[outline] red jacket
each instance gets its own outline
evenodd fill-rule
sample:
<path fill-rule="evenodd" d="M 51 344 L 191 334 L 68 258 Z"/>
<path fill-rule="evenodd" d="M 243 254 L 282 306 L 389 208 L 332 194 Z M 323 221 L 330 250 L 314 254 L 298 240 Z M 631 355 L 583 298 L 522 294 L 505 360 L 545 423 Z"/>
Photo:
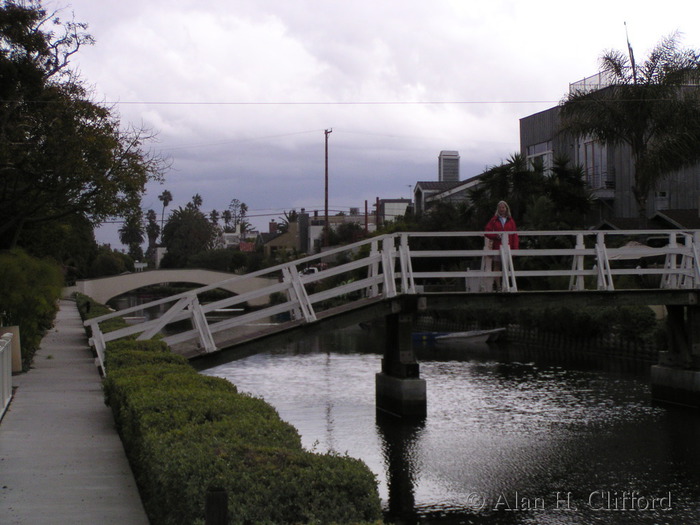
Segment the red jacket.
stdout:
<path fill-rule="evenodd" d="M 519 245 L 519 238 L 517 233 L 510 233 L 511 232 L 516 232 L 517 228 L 514 220 L 510 216 L 506 218 L 505 224 L 502 224 L 497 215 L 494 215 L 485 227 L 485 231 L 490 232 L 502 232 L 504 231 L 509 232 L 508 238 L 508 242 L 510 249 L 518 249 Z M 493 241 L 493 249 L 500 249 L 501 243 L 501 236 L 497 234 L 487 234 L 486 237 Z"/>

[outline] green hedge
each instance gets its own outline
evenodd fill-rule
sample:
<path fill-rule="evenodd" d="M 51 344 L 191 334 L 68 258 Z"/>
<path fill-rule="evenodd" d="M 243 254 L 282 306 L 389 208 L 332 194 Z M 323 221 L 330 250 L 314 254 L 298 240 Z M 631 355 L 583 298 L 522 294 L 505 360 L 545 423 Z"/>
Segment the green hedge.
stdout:
<path fill-rule="evenodd" d="M 303 449 L 296 429 L 280 419 L 275 409 L 261 399 L 238 393 L 235 386 L 224 379 L 200 375 L 181 357 L 170 354 L 165 343 L 154 341 L 120 341 L 107 344 L 106 356 L 105 398 L 112 411 L 133 468 L 150 521 L 154 524 L 202 524 L 207 490 L 215 487 L 227 490 L 230 523 L 376 523 L 382 516 L 375 477 L 364 463 L 352 458 L 330 454 L 315 454 Z"/>
<path fill-rule="evenodd" d="M 63 276 L 58 265 L 52 262 L 31 257 L 20 249 L 0 252 L 0 325 L 19 326 L 23 370 L 28 370 L 44 335 L 51 327 L 57 311 L 63 285 Z"/>
<path fill-rule="evenodd" d="M 74 295 L 80 313 L 83 320 L 95 318 L 106 314 L 113 313 L 113 310 L 104 304 L 98 303 L 88 296 L 76 292 Z M 116 317 L 100 323 L 100 328 L 103 333 L 114 331 L 127 326 L 127 322 L 121 317 Z"/>

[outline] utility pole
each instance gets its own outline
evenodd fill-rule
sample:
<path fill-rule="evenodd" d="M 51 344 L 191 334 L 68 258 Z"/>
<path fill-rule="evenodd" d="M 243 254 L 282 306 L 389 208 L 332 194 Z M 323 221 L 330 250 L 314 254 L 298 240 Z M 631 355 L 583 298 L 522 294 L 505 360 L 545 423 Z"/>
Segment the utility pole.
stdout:
<path fill-rule="evenodd" d="M 324 240 L 324 244 L 327 248 L 329 245 L 329 221 L 328 198 L 328 138 L 333 129 L 327 129 L 324 131 L 325 137 L 325 225 Z"/>

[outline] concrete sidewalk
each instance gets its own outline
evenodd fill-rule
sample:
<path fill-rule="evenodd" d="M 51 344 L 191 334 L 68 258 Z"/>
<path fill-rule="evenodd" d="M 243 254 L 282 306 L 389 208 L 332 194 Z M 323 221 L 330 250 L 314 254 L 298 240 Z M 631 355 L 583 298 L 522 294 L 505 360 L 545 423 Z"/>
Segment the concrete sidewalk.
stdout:
<path fill-rule="evenodd" d="M 15 524 L 37 525 L 46 524 L 133 525 L 149 524 L 110 410 L 104 403 L 100 378 L 92 356 L 75 302 L 62 299 L 54 326 L 45 336 L 35 357 L 33 370 L 14 377 L 15 395 L 0 425 L 0 523 L 4 525 Z"/>

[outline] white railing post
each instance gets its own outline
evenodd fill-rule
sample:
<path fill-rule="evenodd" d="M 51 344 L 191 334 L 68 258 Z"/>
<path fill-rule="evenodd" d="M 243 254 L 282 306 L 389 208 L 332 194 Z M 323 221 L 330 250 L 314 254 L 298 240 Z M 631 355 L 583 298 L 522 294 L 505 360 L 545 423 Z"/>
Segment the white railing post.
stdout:
<path fill-rule="evenodd" d="M 700 286 L 700 261 L 698 261 L 698 251 L 696 242 L 697 232 L 693 235 L 686 233 L 683 234 L 684 242 L 684 249 L 680 265 L 683 271 L 680 277 L 679 287 L 685 289 L 692 289 Z"/>
<path fill-rule="evenodd" d="M 412 265 L 408 240 L 408 234 L 402 234 L 401 239 L 399 255 L 401 272 L 401 289 L 402 293 L 412 294 L 416 294 L 415 284 L 413 276 Z"/>
<path fill-rule="evenodd" d="M 0 420 L 3 417 L 12 397 L 12 333 L 5 333 L 0 339 Z"/>
<path fill-rule="evenodd" d="M 138 336 L 136 340 L 149 340 L 159 333 L 171 320 L 188 307 L 191 301 L 191 295 L 186 296 L 181 298 L 164 314 L 158 318 L 158 323 L 154 324 L 150 329 L 145 331 Z"/>
<path fill-rule="evenodd" d="M 380 254 L 377 240 L 373 240 L 371 243 L 370 253 L 370 257 L 372 261 L 368 266 L 368 278 L 370 279 L 377 276 L 379 273 L 379 263 L 377 259 Z M 373 282 L 368 288 L 368 297 L 377 297 L 379 294 L 379 287 L 378 283 Z"/>
<path fill-rule="evenodd" d="M 91 329 L 91 337 L 89 340 L 89 344 L 94 347 L 96 355 L 97 365 L 102 372 L 103 375 L 106 375 L 106 369 L 104 363 L 106 346 L 106 342 L 103 334 L 99 326 L 99 323 L 91 323 L 89 325 Z"/>
<path fill-rule="evenodd" d="M 665 272 L 662 279 L 661 288 L 676 289 L 679 283 L 677 271 L 678 270 L 676 253 L 667 253 L 665 260 L 664 268 Z M 669 236 L 668 248 L 675 249 L 678 247 L 676 233 L 670 233 Z"/>
<path fill-rule="evenodd" d="M 384 278 L 384 285 L 383 294 L 385 298 L 395 297 L 397 294 L 395 278 L 395 271 L 394 267 L 395 263 L 394 259 L 395 249 L 393 237 L 387 237 L 382 242 L 382 270 Z"/>
<path fill-rule="evenodd" d="M 700 243 L 700 232 L 695 232 L 691 238 L 689 235 L 690 244 L 692 251 L 692 257 L 693 277 L 694 281 L 692 287 L 695 288 L 700 288 L 700 259 L 699 255 L 698 246 Z"/>
<path fill-rule="evenodd" d="M 311 322 L 316 321 L 316 316 L 313 308 L 299 274 L 295 265 L 291 265 L 283 269 L 284 280 L 290 284 L 290 292 L 294 295 L 293 299 L 298 303 L 303 317 L 306 322 Z"/>
<path fill-rule="evenodd" d="M 584 269 L 584 255 L 574 255 L 572 265 L 572 273 L 569 284 L 569 290 L 576 290 L 580 291 L 585 289 L 585 285 L 584 276 L 580 274 Z M 576 243 L 575 250 L 585 250 L 584 238 L 582 234 L 576 234 Z"/>
<path fill-rule="evenodd" d="M 509 233 L 505 232 L 501 234 L 502 238 L 500 249 L 502 280 L 502 290 L 508 292 L 517 292 L 517 285 L 515 277 L 513 261 L 508 239 Z"/>
<path fill-rule="evenodd" d="M 188 308 L 190 311 L 191 319 L 194 326 L 198 333 L 201 346 L 207 352 L 211 352 L 216 350 L 216 346 L 206 318 L 206 316 L 202 310 L 198 297 L 195 294 L 191 299 Z"/>
<path fill-rule="evenodd" d="M 597 259 L 597 267 L 598 277 L 597 288 L 600 290 L 614 290 L 614 286 L 612 278 L 611 268 L 606 249 L 604 235 L 602 232 L 598 232 L 596 238 L 596 244 L 595 248 Z"/>

